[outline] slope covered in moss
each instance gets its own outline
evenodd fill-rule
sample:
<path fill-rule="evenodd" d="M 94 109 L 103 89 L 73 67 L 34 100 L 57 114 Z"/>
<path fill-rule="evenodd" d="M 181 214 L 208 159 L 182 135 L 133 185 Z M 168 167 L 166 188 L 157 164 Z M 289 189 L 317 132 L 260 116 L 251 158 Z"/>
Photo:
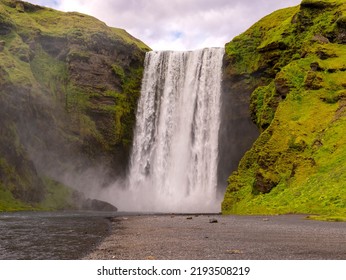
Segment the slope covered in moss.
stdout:
<path fill-rule="evenodd" d="M 280 10 L 264 18 L 242 34 L 226 45 L 227 66 L 224 75 L 231 77 L 236 77 L 251 94 L 251 110 L 252 118 L 262 133 L 252 147 L 241 160 L 237 170 L 229 178 L 229 184 L 222 205 L 222 213 L 260 214 L 307 213 L 346 218 L 346 53 L 346 2 L 338 0 L 304 0 L 300 6 Z"/>
<path fill-rule="evenodd" d="M 122 29 L 110 28 L 95 18 L 77 13 L 65 13 L 20 1 L 8 0 L 0 0 L 0 180 L 0 204 L 9 206 L 0 208 L 0 210 L 10 209 L 10 201 L 21 209 L 24 204 L 28 205 L 42 202 L 51 192 L 42 176 L 46 176 L 69 183 L 79 183 L 79 188 L 91 188 L 92 180 L 86 177 L 83 183 L 75 178 L 83 177 L 86 170 L 97 170 L 105 185 L 110 175 L 109 169 L 116 170 L 116 177 L 124 174 L 132 137 L 136 106 L 139 95 L 145 54 L 149 49 L 145 44 L 134 38 Z"/>

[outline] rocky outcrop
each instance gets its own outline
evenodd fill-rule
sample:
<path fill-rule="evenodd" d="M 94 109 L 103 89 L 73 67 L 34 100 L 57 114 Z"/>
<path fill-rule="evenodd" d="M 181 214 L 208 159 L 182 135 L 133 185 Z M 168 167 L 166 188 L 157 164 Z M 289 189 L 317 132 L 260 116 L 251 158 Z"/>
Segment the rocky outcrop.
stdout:
<path fill-rule="evenodd" d="M 45 198 L 45 188 L 40 177 L 44 175 L 69 184 L 68 178 L 82 176 L 86 170 L 97 169 L 104 179 L 103 185 L 112 179 L 110 169 L 116 170 L 114 176 L 121 176 L 125 174 L 135 118 L 137 100 L 139 96 L 145 52 L 149 50 L 147 46 L 121 29 L 111 28 L 94 18 L 78 13 L 64 13 L 24 2 L 11 0 L 1 0 L 0 5 L 0 110 L 1 118 L 0 167 L 1 189 L 9 190 L 13 197 L 29 203 L 36 203 Z"/>
<path fill-rule="evenodd" d="M 341 132 L 345 130 L 344 98 L 345 88 L 345 29 L 344 20 L 346 12 L 346 5 L 344 1 L 304 0 L 301 6 L 280 10 L 262 19 L 243 34 L 237 37 L 226 46 L 226 55 L 227 67 L 225 71 L 229 78 L 239 82 L 239 88 L 249 89 L 243 93 L 245 98 L 252 91 L 250 101 L 251 116 L 261 133 L 253 145 L 241 160 L 237 170 L 229 177 L 228 186 L 222 206 L 223 213 L 263 214 L 292 213 L 309 213 L 345 216 L 346 163 L 345 134 Z"/>
<path fill-rule="evenodd" d="M 107 212 L 115 212 L 119 209 L 113 205 L 107 202 L 95 199 L 86 199 L 82 205 L 81 209 L 84 210 L 94 211 Z"/>
<path fill-rule="evenodd" d="M 228 73 L 227 70 L 232 68 L 232 64 L 228 59 L 224 59 L 223 68 L 224 69 L 222 83 L 221 104 L 221 108 L 220 112 L 221 118 L 219 134 L 219 141 L 218 145 L 219 149 L 218 176 L 218 188 L 220 192 L 224 192 L 227 185 L 226 183 L 230 173 L 236 170 L 240 160 L 246 151 L 250 149 L 252 144 L 259 135 L 259 131 L 255 124 L 251 121 L 251 115 L 249 111 L 250 96 L 255 87 L 252 85 L 244 84 L 244 80 L 247 79 L 246 75 L 242 76 L 234 75 Z"/>

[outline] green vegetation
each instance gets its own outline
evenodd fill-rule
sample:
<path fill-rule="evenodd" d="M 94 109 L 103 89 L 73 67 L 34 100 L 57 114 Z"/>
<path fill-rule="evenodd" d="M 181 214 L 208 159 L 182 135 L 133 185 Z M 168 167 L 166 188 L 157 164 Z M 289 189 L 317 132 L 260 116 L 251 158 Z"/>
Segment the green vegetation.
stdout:
<path fill-rule="evenodd" d="M 275 12 L 260 21 L 225 47 L 229 64 L 228 71 L 229 75 L 241 75 L 245 77 L 244 84 L 252 84 L 255 88 L 252 94 L 250 106 L 252 117 L 262 133 L 251 149 L 245 155 L 241 161 L 238 170 L 230 176 L 229 183 L 222 206 L 223 214 L 271 214 L 304 213 L 315 219 L 341 221 L 346 220 L 346 137 L 344 132 L 346 128 L 346 53 L 344 17 L 346 10 L 346 3 L 342 1 L 303 0 L 301 7 L 294 7 Z"/>
<path fill-rule="evenodd" d="M 20 211 L 24 211 L 33 210 L 32 206 L 14 198 L 11 192 L 1 185 L 0 186 L 0 212 L 7 211 L 7 212 Z"/>
<path fill-rule="evenodd" d="M 13 195 L 10 190 L 7 190 L 4 186 L 0 185 L 0 212 L 7 211 L 5 212 L 26 211 L 45 211 L 60 210 L 77 209 L 73 199 L 74 191 L 71 189 L 57 182 L 46 177 L 43 181 L 45 185 L 45 198 L 39 203 L 26 203 L 13 197 Z"/>
<path fill-rule="evenodd" d="M 75 209 L 76 207 L 73 200 L 73 190 L 51 179 L 46 177 L 44 181 L 46 188 L 46 194 L 45 198 L 37 207 L 38 209 L 47 211 L 52 210 L 60 210 Z"/>
<path fill-rule="evenodd" d="M 59 209 L 71 207 L 70 192 L 58 183 L 41 177 L 47 178 L 51 176 L 48 165 L 70 173 L 74 167 L 79 173 L 88 168 L 103 166 L 105 170 L 117 170 L 119 174 L 125 170 L 135 121 L 136 106 L 139 95 L 145 54 L 149 47 L 122 29 L 112 28 L 92 17 L 78 13 L 65 13 L 20 1 L 8 0 L 0 0 L 0 181 L 1 185 L 0 202 L 0 211 L 28 209 Z"/>

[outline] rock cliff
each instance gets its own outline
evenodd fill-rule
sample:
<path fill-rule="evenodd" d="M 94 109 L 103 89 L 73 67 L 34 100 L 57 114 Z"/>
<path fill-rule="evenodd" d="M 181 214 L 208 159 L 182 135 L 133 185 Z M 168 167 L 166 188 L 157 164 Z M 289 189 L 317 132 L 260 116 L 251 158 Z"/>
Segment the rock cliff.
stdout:
<path fill-rule="evenodd" d="M 77 13 L 65 13 L 15 0 L 0 0 L 0 210 L 43 209 L 59 209 L 70 207 L 82 198 L 56 181 L 87 190 L 96 183 L 101 187 L 116 177 L 125 176 L 135 118 L 136 103 L 139 96 L 145 53 L 150 48 L 123 30 L 109 27 L 95 18 Z M 346 78 L 346 3 L 342 0 L 303 0 L 300 6 L 280 10 L 264 18 L 226 45 L 223 74 L 222 115 L 219 143 L 221 148 L 218 179 L 221 187 L 230 170 L 235 170 L 230 177 L 222 206 L 222 213 L 251 214 L 306 213 L 333 216 L 337 219 L 346 217 Z"/>
<path fill-rule="evenodd" d="M 19 1 L 9 0 L 0 0 L 0 179 L 1 204 L 4 209 L 26 208 L 25 204 L 39 203 L 49 196 L 49 188 L 42 178 L 46 176 L 67 182 L 74 178 L 66 179 L 66 174 L 74 174 L 78 177 L 91 168 L 104 178 L 104 184 L 113 176 L 124 176 L 132 136 L 137 100 L 139 96 L 145 53 L 150 48 L 121 29 L 111 28 L 93 17 L 77 13 L 65 13 Z M 111 168 L 113 174 L 107 171 Z M 90 183 L 89 178 L 84 181 Z"/>
<path fill-rule="evenodd" d="M 245 93 L 251 93 L 250 109 L 252 118 L 262 133 L 241 160 L 237 170 L 229 177 L 228 186 L 222 206 L 222 213 L 260 214 L 295 213 L 307 213 L 341 217 L 346 217 L 346 137 L 344 132 L 346 128 L 346 86 L 345 82 L 346 74 L 346 2 L 339 0 L 303 0 L 300 6 L 280 10 L 262 19 L 248 30 L 226 45 L 226 62 L 225 74 L 232 78 Z"/>

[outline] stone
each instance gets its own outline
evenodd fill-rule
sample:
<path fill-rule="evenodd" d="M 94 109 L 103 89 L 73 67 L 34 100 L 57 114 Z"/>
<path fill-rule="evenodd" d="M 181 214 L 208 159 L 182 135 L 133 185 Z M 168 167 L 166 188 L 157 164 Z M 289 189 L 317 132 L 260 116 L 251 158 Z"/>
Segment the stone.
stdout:
<path fill-rule="evenodd" d="M 323 70 L 320 66 L 318 62 L 314 62 L 310 64 L 310 67 L 312 71 L 322 71 Z"/>
<path fill-rule="evenodd" d="M 330 43 L 329 39 L 320 34 L 316 34 L 311 40 L 313 42 L 317 42 L 323 44 L 325 44 Z"/>
<path fill-rule="evenodd" d="M 282 99 L 285 99 L 290 90 L 290 88 L 287 82 L 287 80 L 281 77 L 275 79 L 275 86 L 276 92 L 280 95 Z"/>
<path fill-rule="evenodd" d="M 269 193 L 272 189 L 276 187 L 278 183 L 277 178 L 268 178 L 263 175 L 259 170 L 256 174 L 256 179 L 253 185 L 253 189 L 254 193 L 255 193 L 259 192 L 264 194 Z"/>
<path fill-rule="evenodd" d="M 101 211 L 113 212 L 119 210 L 115 206 L 107 202 L 95 199 L 87 199 L 83 202 L 82 206 L 82 210 Z"/>
<path fill-rule="evenodd" d="M 232 249 L 234 250 L 227 250 L 226 253 L 229 254 L 240 254 L 244 253 L 240 250 L 236 250 Z"/>
<path fill-rule="evenodd" d="M 214 218 L 210 219 L 209 218 L 209 223 L 218 223 L 218 220 Z"/>

